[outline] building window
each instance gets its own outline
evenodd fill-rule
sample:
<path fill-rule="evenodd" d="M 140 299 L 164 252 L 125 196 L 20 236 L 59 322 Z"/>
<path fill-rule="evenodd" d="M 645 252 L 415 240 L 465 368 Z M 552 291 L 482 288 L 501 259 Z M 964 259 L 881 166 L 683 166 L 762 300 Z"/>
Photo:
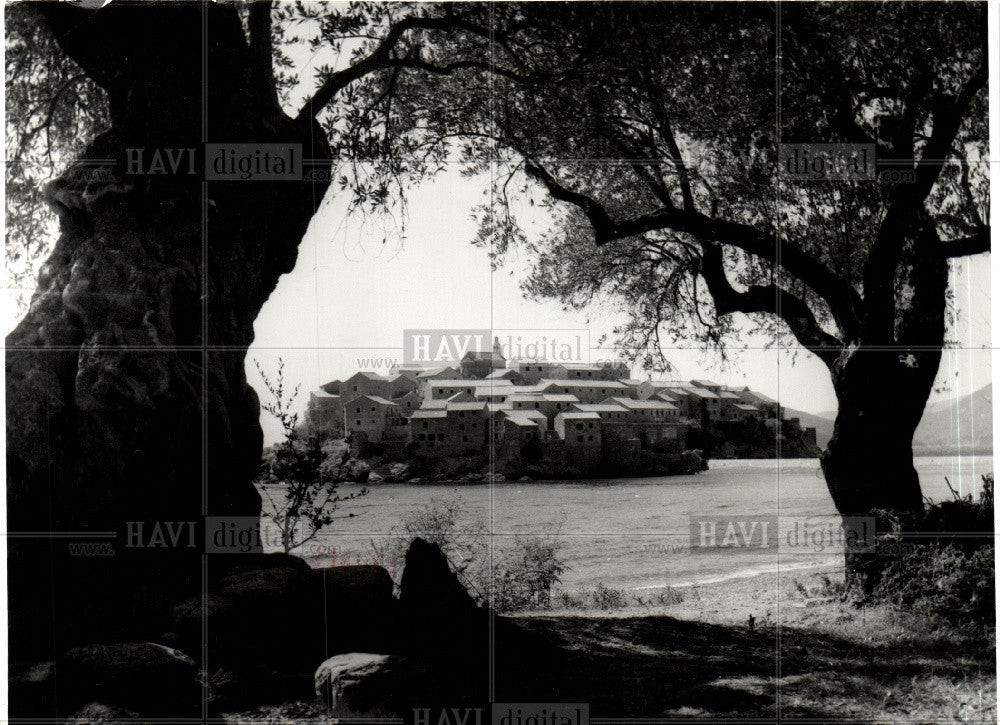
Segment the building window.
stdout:
<path fill-rule="evenodd" d="M 360 414 L 361 412 L 361 408 L 359 407 L 356 408 L 356 413 Z"/>
<path fill-rule="evenodd" d="M 361 426 L 361 420 L 360 419 L 355 421 L 357 426 Z"/>
<path fill-rule="evenodd" d="M 462 440 L 464 442 L 468 442 L 468 437 L 467 435 L 463 435 Z"/>
<path fill-rule="evenodd" d="M 581 443 L 584 442 L 584 437 L 583 435 L 579 435 L 578 437 L 577 435 L 577 441 Z"/>
<path fill-rule="evenodd" d="M 459 431 L 460 430 L 464 430 L 465 428 L 465 427 L 464 423 L 460 423 L 458 426 Z"/>
<path fill-rule="evenodd" d="M 588 437 L 589 441 L 594 441 L 594 437 L 595 436 L 591 435 Z"/>
<path fill-rule="evenodd" d="M 427 429 L 428 427 L 428 423 L 425 421 L 423 421 L 422 424 L 422 428 Z"/>
<path fill-rule="evenodd" d="M 444 435 L 439 433 L 438 435 L 437 433 L 437 440 L 443 442 L 444 440 Z"/>

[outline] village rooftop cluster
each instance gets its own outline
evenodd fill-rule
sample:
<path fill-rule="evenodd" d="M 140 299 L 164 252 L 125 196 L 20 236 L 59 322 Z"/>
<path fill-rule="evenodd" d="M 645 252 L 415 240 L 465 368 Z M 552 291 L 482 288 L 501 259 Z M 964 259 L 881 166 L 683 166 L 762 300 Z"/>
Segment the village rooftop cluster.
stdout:
<path fill-rule="evenodd" d="M 311 431 L 332 438 L 343 438 L 425 457 L 459 456 L 483 452 L 491 441 L 495 451 L 514 454 L 526 445 L 559 446 L 576 461 L 597 460 L 609 442 L 633 448 L 683 452 L 691 433 L 707 425 L 740 424 L 752 419 L 781 431 L 781 409 L 777 402 L 746 387 L 732 390 L 708 380 L 660 381 L 631 379 L 623 362 L 597 365 L 518 359 L 508 362 L 498 348 L 491 352 L 468 351 L 459 365 L 430 369 L 414 365 L 399 365 L 386 375 L 362 371 L 344 380 L 332 380 L 311 393 L 306 421 Z"/>

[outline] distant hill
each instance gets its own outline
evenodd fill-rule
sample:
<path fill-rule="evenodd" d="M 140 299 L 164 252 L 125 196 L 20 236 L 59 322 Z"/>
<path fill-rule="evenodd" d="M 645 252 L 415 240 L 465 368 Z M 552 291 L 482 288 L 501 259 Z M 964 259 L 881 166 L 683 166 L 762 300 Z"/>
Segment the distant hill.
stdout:
<path fill-rule="evenodd" d="M 980 453 L 992 453 L 992 386 L 988 385 L 972 393 L 955 399 L 941 400 L 928 405 L 914 436 L 914 449 L 916 453 L 946 455 L 975 450 Z M 835 415 L 833 411 L 811 414 L 786 407 L 785 418 L 799 417 L 803 427 L 815 427 L 817 431 L 817 444 L 824 449 L 832 435 Z"/>
<path fill-rule="evenodd" d="M 992 385 L 988 385 L 970 394 L 954 399 L 944 400 L 928 405 L 914 436 L 914 451 L 930 454 L 954 454 L 975 450 L 981 453 L 992 452 Z"/>

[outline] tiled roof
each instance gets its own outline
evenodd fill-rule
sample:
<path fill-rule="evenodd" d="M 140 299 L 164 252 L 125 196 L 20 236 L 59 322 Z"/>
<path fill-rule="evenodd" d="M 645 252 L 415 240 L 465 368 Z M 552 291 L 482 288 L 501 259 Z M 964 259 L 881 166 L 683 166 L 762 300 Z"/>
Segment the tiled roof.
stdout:
<path fill-rule="evenodd" d="M 444 367 L 429 369 L 417 375 L 417 378 L 431 378 L 443 372 L 450 371 L 458 375 L 458 371 L 454 368 L 450 366 L 446 366 Z"/>
<path fill-rule="evenodd" d="M 606 388 L 627 390 L 628 386 L 617 381 L 574 379 L 542 379 L 539 384 L 539 388 L 544 391 L 544 388 L 552 385 L 556 385 L 562 387 L 575 387 L 580 388 L 584 387 L 597 388 Z"/>
<path fill-rule="evenodd" d="M 578 410 L 585 412 L 628 412 L 628 410 L 620 405 L 603 403 L 597 404 L 584 404 L 580 403 L 573 406 Z"/>
<path fill-rule="evenodd" d="M 574 411 L 570 410 L 559 413 L 556 417 L 559 418 L 561 417 L 565 419 L 600 419 L 600 415 L 596 412 L 586 411 Z"/>
<path fill-rule="evenodd" d="M 509 410 L 504 413 L 508 417 L 515 417 L 528 418 L 536 420 L 546 420 L 546 415 L 536 410 Z"/>
<path fill-rule="evenodd" d="M 364 394 L 359 394 L 347 400 L 348 404 L 360 399 L 366 399 L 382 405 L 396 407 L 398 404 L 379 396 Z"/>
<path fill-rule="evenodd" d="M 486 402 L 448 402 L 446 406 L 447 411 L 482 411 L 486 410 Z"/>
<path fill-rule="evenodd" d="M 678 410 L 677 406 L 665 401 L 647 400 L 633 400 L 625 398 L 615 397 L 609 399 L 615 403 L 629 409 L 671 410 Z"/>
<path fill-rule="evenodd" d="M 516 425 L 523 427 L 537 427 L 537 424 L 531 420 L 521 417 L 507 416 L 507 420 Z"/>
<path fill-rule="evenodd" d="M 373 401 L 383 405 L 390 406 L 397 406 L 397 403 L 379 396 L 372 395 L 368 395 L 364 397 L 366 397 Z"/>

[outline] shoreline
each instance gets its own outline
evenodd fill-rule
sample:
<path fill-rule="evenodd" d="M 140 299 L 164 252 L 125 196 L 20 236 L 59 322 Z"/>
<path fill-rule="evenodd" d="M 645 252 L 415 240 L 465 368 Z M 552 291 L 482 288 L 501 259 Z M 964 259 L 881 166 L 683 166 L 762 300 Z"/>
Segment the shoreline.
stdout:
<path fill-rule="evenodd" d="M 554 593 L 551 609 L 516 613 L 504 616 L 529 619 L 578 617 L 599 619 L 664 616 L 676 619 L 730 625 L 746 625 L 751 621 L 760 626 L 788 625 L 812 619 L 817 606 L 848 607 L 824 594 L 808 596 L 803 592 L 823 591 L 828 583 L 837 584 L 843 582 L 843 569 L 831 569 L 828 565 L 817 564 L 791 569 L 736 573 L 699 582 L 625 590 L 636 593 L 654 593 L 658 590 L 677 596 L 608 609 L 593 606 L 583 607 L 561 606 L 557 604 L 559 591 Z"/>

